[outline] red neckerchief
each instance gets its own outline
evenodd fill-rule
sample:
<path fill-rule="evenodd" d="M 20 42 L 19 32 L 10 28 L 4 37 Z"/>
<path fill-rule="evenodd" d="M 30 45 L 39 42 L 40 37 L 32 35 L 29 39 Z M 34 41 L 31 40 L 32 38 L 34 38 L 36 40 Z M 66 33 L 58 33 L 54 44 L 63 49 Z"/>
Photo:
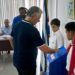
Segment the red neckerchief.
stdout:
<path fill-rule="evenodd" d="M 75 75 L 74 73 L 75 63 L 75 35 L 72 42 L 72 45 L 71 44 L 69 50 L 71 47 L 72 46 L 73 47 L 72 50 L 72 52 L 70 64 L 70 69 L 68 75 Z"/>

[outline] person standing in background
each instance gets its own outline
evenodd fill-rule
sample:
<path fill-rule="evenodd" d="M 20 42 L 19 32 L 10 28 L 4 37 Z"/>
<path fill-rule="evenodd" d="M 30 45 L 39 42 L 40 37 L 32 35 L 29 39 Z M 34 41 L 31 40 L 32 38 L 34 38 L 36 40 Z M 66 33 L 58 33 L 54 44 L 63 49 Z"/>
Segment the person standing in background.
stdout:
<path fill-rule="evenodd" d="M 67 61 L 66 70 L 67 68 L 68 74 L 69 75 L 75 75 L 75 22 L 70 22 L 65 25 L 66 33 L 68 40 L 72 40 L 72 42 L 68 48 L 67 51 L 68 49 Z"/>
<path fill-rule="evenodd" d="M 28 9 L 24 7 L 20 7 L 19 10 L 19 15 L 15 17 L 14 17 L 12 25 L 14 25 L 18 22 L 25 19 Z"/>

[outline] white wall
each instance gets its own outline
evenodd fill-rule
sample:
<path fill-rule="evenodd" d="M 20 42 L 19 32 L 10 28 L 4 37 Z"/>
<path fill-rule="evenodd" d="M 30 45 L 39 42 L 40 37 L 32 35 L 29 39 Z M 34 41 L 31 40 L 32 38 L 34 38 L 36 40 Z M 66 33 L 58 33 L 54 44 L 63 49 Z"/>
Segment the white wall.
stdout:
<path fill-rule="evenodd" d="M 68 41 L 66 37 L 65 31 L 65 27 L 64 29 L 66 23 L 71 21 L 75 21 L 75 20 L 73 20 L 67 17 L 67 0 L 49 0 L 49 1 L 48 5 L 49 3 L 48 8 L 50 14 L 49 15 L 50 20 L 57 17 L 58 18 L 59 18 L 61 22 L 61 25 L 60 30 L 65 34 L 63 34 L 65 38 L 65 45 L 67 46 L 68 45 Z"/>

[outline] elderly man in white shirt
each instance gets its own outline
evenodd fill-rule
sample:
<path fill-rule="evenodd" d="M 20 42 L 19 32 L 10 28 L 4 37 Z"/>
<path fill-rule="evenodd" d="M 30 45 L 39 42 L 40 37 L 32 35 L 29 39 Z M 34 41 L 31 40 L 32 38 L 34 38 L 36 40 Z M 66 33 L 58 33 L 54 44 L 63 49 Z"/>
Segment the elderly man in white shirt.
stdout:
<path fill-rule="evenodd" d="M 9 24 L 9 20 L 7 19 L 4 20 L 4 25 L 6 26 L 2 27 L 1 31 L 2 29 L 2 34 L 5 35 L 10 35 L 11 33 L 12 28 L 11 27 Z"/>

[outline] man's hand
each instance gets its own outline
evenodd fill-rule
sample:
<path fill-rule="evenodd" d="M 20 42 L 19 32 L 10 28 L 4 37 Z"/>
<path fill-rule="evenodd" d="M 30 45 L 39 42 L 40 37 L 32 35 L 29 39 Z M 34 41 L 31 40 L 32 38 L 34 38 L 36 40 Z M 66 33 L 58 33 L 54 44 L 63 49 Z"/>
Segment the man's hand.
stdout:
<path fill-rule="evenodd" d="M 58 52 L 59 50 L 57 48 L 52 50 L 54 50 L 54 52 Z"/>
<path fill-rule="evenodd" d="M 39 49 L 42 51 L 46 53 L 54 53 L 58 51 L 57 47 L 56 49 L 52 49 L 45 44 L 44 44 L 40 46 L 39 45 Z"/>

